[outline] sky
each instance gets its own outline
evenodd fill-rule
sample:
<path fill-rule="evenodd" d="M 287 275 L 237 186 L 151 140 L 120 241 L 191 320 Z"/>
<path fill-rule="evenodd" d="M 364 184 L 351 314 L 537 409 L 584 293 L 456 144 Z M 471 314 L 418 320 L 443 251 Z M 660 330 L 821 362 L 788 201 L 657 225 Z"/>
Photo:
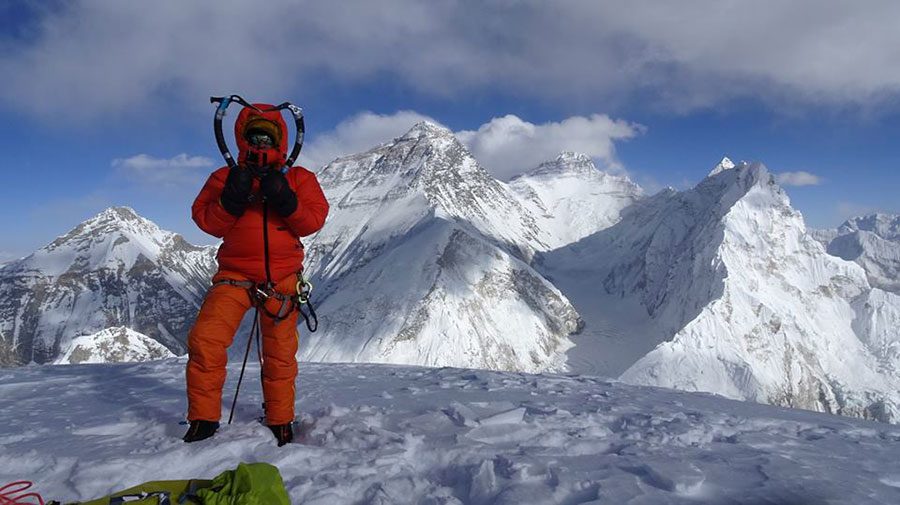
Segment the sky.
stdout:
<path fill-rule="evenodd" d="M 899 4 L 891 1 L 664 1 L 550 2 L 519 0 L 474 1 L 352 0 L 336 2 L 266 0 L 264 8 L 249 2 L 164 0 L 156 2 L 6 0 L 0 3 L 0 242 L 0 262 L 29 254 L 110 205 L 124 205 L 195 243 L 213 243 L 190 221 L 190 205 L 209 173 L 223 164 L 213 139 L 211 96 L 238 93 L 255 102 L 293 102 L 303 108 L 308 129 L 299 163 L 315 171 L 336 156 L 362 151 L 403 134 L 418 121 L 431 120 L 452 129 L 487 170 L 502 180 L 523 172 L 567 149 L 588 153 L 602 170 L 627 175 L 651 193 L 666 186 L 687 189 L 701 180 L 722 158 L 762 162 L 774 173 L 811 228 L 835 227 L 849 217 L 875 212 L 900 213 L 900 57 Z"/>

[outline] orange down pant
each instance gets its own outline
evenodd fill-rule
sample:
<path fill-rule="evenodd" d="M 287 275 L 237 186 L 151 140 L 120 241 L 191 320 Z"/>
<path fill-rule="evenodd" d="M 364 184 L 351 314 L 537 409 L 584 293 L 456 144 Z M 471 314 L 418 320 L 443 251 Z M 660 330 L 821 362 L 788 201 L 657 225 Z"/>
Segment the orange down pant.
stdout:
<path fill-rule="evenodd" d="M 220 420 L 222 391 L 226 376 L 227 351 L 244 315 L 252 306 L 248 290 L 243 287 L 223 284 L 214 286 L 208 292 L 188 337 L 188 351 L 189 357 L 186 374 L 188 405 L 188 420 Z M 261 310 L 263 392 L 266 411 L 266 423 L 270 425 L 288 424 L 294 419 L 295 381 L 297 374 L 296 352 L 298 348 L 297 311 L 292 311 L 289 317 L 277 323 Z M 275 288 L 280 294 L 296 294 L 296 275 L 291 275 L 278 283 Z M 213 278 L 214 283 L 224 279 L 243 281 L 248 280 L 239 274 L 219 271 Z M 271 297 L 266 303 L 266 308 L 273 314 L 277 314 L 283 302 Z"/>

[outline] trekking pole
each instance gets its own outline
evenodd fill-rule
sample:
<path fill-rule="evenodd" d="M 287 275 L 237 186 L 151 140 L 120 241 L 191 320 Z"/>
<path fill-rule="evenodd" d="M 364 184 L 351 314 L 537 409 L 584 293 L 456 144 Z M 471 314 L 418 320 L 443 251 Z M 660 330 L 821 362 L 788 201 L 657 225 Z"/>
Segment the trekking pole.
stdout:
<path fill-rule="evenodd" d="M 263 370 L 264 362 L 263 355 L 260 342 L 261 338 L 261 329 L 258 329 L 256 333 L 256 347 L 257 353 L 260 369 L 260 381 L 261 389 L 263 396 L 261 404 L 262 409 L 264 415 L 265 411 L 265 386 L 263 374 Z M 261 326 L 261 320 L 260 322 L 260 328 Z"/>
<path fill-rule="evenodd" d="M 256 309 L 254 318 L 253 327 L 250 334 L 245 352 L 241 371 L 237 385 L 228 421 L 228 424 L 231 424 L 233 417 L 238 396 L 249 354 L 250 349 L 254 338 L 254 334 L 258 331 L 259 308 Z"/>

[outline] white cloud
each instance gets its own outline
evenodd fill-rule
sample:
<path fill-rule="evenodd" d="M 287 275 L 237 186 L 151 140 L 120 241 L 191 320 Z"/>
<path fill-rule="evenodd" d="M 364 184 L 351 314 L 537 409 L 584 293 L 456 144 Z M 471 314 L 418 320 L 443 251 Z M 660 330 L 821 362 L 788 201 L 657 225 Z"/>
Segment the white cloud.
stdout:
<path fill-rule="evenodd" d="M 612 172 L 624 172 L 615 155 L 614 141 L 627 140 L 643 132 L 644 126 L 610 118 L 601 114 L 594 114 L 589 117 L 575 116 L 562 121 L 536 124 L 525 121 L 514 115 L 508 115 L 494 119 L 473 131 L 461 131 L 456 133 L 457 137 L 466 144 L 477 160 L 496 177 L 504 180 L 535 167 L 540 162 L 552 159 L 561 151 L 574 151 L 589 155 L 597 160 L 601 169 Z"/>
<path fill-rule="evenodd" d="M 148 111 L 164 102 L 200 107 L 209 95 L 237 91 L 262 100 L 279 100 L 298 88 L 310 97 L 336 84 L 363 84 L 386 77 L 425 95 L 467 97 L 473 90 L 594 104 L 637 99 L 679 111 L 708 106 L 737 97 L 759 97 L 782 104 L 819 103 L 859 105 L 892 104 L 900 91 L 900 70 L 894 48 L 900 46 L 900 30 L 895 29 L 900 3 L 889 0 L 872 0 L 862 8 L 855 2 L 821 2 L 816 0 L 743 2 L 593 1 L 553 2 L 423 2 L 404 0 L 326 2 L 267 0 L 264 10 L 251 2 L 161 0 L 153 3 L 76 0 L 50 8 L 24 39 L 1 38 L 0 67 L 6 104 L 46 118 L 94 119 L 131 110 Z"/>
<path fill-rule="evenodd" d="M 424 121 L 438 122 L 434 119 L 413 111 L 401 111 L 388 115 L 381 115 L 366 111 L 342 121 L 331 131 L 318 135 L 304 147 L 299 160 L 302 165 L 314 170 L 319 168 L 340 156 L 362 152 L 406 133 L 414 124 Z"/>
<path fill-rule="evenodd" d="M 783 186 L 801 186 L 818 185 L 822 184 L 823 180 L 821 177 L 804 171 L 797 171 L 793 172 L 784 172 L 775 174 L 775 178 L 777 183 Z"/>
<path fill-rule="evenodd" d="M 113 160 L 111 164 L 118 175 L 123 177 L 130 181 L 144 185 L 150 185 L 156 187 L 165 187 L 189 185 L 194 187 L 207 176 L 211 167 L 216 166 L 212 159 L 201 156 L 192 156 L 182 153 L 170 158 L 156 158 L 143 153 L 127 158 L 118 158 Z"/>
<path fill-rule="evenodd" d="M 620 120 L 614 120 L 603 114 L 594 114 L 589 117 L 575 116 L 559 122 L 536 124 L 525 121 L 514 115 L 508 115 L 490 120 L 476 130 L 455 132 L 456 137 L 465 144 L 479 163 L 496 177 L 504 180 L 535 167 L 541 162 L 553 159 L 562 151 L 576 151 L 593 157 L 601 169 L 612 172 L 624 172 L 615 154 L 614 142 L 629 139 L 644 131 L 644 126 Z M 335 128 L 312 139 L 301 155 L 301 164 L 314 170 L 341 156 L 361 152 L 403 135 L 415 124 L 424 121 L 440 124 L 432 118 L 414 111 L 400 111 L 393 114 L 385 115 L 363 112 L 341 122 Z"/>

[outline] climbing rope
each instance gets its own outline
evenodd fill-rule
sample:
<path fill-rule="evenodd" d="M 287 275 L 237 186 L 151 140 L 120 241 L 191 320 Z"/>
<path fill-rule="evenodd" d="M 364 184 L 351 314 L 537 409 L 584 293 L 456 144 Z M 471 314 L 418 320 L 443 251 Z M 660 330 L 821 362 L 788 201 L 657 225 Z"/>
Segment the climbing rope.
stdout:
<path fill-rule="evenodd" d="M 29 481 L 16 481 L 0 487 L 0 505 L 44 505 L 44 501 L 40 494 L 35 492 L 23 493 L 33 486 L 33 483 Z M 38 500 L 35 502 L 24 500 Z"/>

